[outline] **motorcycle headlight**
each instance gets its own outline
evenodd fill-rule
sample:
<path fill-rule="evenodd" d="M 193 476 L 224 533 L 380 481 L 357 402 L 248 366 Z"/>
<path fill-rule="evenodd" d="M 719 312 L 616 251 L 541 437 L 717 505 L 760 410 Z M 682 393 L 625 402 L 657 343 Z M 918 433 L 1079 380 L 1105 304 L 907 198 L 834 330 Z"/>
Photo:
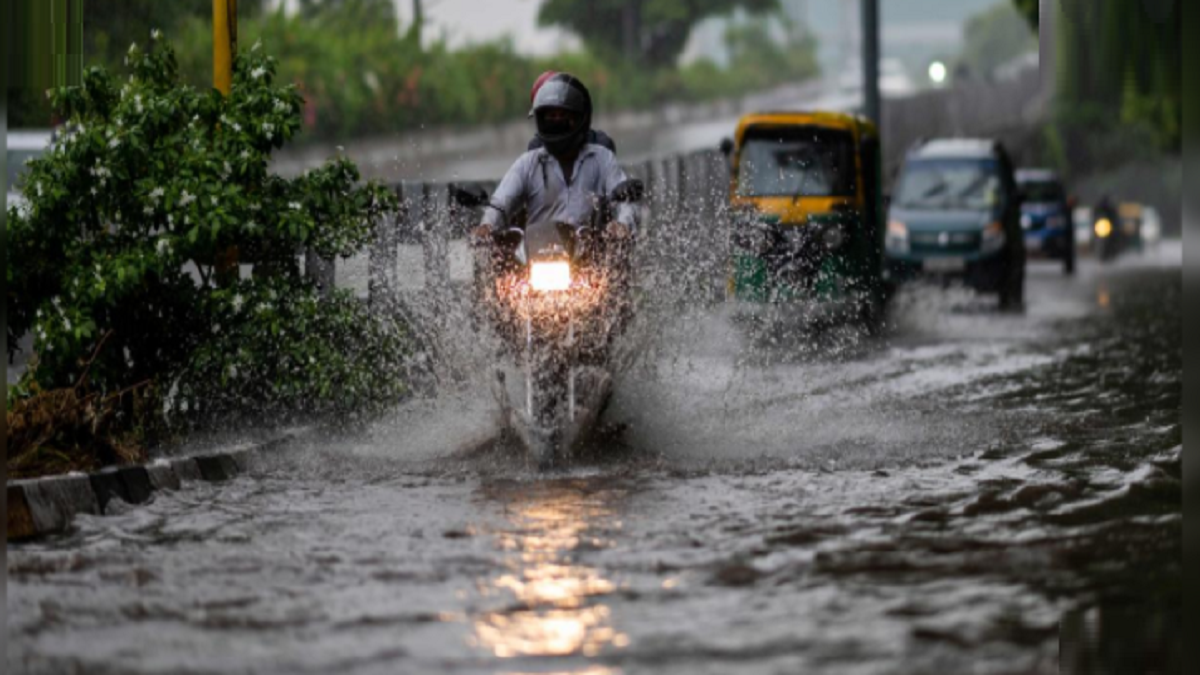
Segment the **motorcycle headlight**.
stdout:
<path fill-rule="evenodd" d="M 1097 237 L 1101 239 L 1105 239 L 1112 235 L 1113 231 L 1113 223 L 1107 218 L 1102 218 L 1095 223 L 1094 230 Z"/>
<path fill-rule="evenodd" d="M 549 262 L 535 262 L 531 264 L 530 279 L 530 284 L 533 290 L 543 292 L 565 291 L 569 289 L 571 282 L 570 264 L 566 261 L 553 261 Z"/>

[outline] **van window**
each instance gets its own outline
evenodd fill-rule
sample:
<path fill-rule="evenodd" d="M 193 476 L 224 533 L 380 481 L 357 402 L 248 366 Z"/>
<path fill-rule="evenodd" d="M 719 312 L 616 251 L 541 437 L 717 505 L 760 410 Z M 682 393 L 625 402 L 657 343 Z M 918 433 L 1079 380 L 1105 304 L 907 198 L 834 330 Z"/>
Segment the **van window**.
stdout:
<path fill-rule="evenodd" d="M 993 208 L 999 203 L 1001 194 L 1001 183 L 998 163 L 994 160 L 960 159 L 940 160 L 942 159 L 909 161 L 906 165 L 894 201 L 896 207 L 911 209 L 940 210 L 980 210 Z"/>
<path fill-rule="evenodd" d="M 744 197 L 769 197 L 773 196 L 810 197 L 854 196 L 857 184 L 853 137 L 849 132 L 817 127 L 751 127 L 745 134 L 739 155 L 738 194 Z"/>
<path fill-rule="evenodd" d="M 1029 181 L 1021 183 L 1021 187 L 1026 196 L 1026 201 L 1031 202 L 1059 202 L 1065 200 L 1064 193 L 1061 184 L 1056 181 Z"/>

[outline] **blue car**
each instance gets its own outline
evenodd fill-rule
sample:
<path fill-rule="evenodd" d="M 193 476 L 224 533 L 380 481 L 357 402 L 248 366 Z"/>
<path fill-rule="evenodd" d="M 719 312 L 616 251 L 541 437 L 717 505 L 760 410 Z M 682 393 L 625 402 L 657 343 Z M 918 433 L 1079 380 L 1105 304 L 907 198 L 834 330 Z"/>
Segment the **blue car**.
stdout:
<path fill-rule="evenodd" d="M 1076 264 L 1076 246 L 1073 219 L 1073 199 L 1067 197 L 1062 182 L 1054 172 L 1046 169 L 1023 169 L 1016 172 L 1017 183 L 1022 196 L 1021 207 L 1021 225 L 1028 254 L 1062 261 L 1064 274 L 1074 275 Z"/>

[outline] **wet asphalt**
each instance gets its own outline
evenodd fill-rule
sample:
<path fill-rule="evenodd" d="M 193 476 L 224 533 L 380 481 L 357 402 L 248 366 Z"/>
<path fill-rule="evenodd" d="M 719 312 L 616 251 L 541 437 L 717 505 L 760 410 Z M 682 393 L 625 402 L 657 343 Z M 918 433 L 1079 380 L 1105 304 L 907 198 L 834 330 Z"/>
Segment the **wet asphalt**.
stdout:
<path fill-rule="evenodd" d="M 1002 315 L 992 299 L 930 285 L 903 290 L 880 334 L 751 330 L 727 307 L 662 318 L 630 348 L 600 440 L 569 469 L 539 475 L 508 447 L 452 452 L 491 431 L 493 401 L 468 381 L 459 394 L 411 404 L 357 434 L 308 440 L 282 452 L 262 472 L 221 484 L 190 484 L 116 516 L 82 516 L 68 535 L 7 548 L 8 673 L 17 673 L 917 673 L 1181 673 L 1181 290 L 1178 245 L 1105 266 L 1085 260 L 1077 277 L 1065 279 L 1053 262 L 1031 265 L 1025 311 Z"/>

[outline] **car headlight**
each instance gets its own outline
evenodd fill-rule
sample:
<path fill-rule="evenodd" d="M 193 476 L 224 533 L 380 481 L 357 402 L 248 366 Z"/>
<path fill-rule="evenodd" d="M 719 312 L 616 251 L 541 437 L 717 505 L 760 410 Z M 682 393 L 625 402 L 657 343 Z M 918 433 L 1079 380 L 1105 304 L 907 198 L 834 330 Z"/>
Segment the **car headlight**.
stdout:
<path fill-rule="evenodd" d="M 999 221 L 995 221 L 988 224 L 983 231 L 981 248 L 983 254 L 990 254 L 1000 250 L 1004 246 L 1006 239 L 1003 223 Z"/>
<path fill-rule="evenodd" d="M 1029 229 L 1033 226 L 1033 221 L 1032 217 L 1028 214 L 1023 214 L 1020 219 L 1021 225 L 1023 229 Z"/>
<path fill-rule="evenodd" d="M 893 220 L 888 222 L 886 236 L 886 248 L 889 252 L 899 254 L 906 254 L 910 251 L 909 232 L 906 224 L 900 221 Z"/>

